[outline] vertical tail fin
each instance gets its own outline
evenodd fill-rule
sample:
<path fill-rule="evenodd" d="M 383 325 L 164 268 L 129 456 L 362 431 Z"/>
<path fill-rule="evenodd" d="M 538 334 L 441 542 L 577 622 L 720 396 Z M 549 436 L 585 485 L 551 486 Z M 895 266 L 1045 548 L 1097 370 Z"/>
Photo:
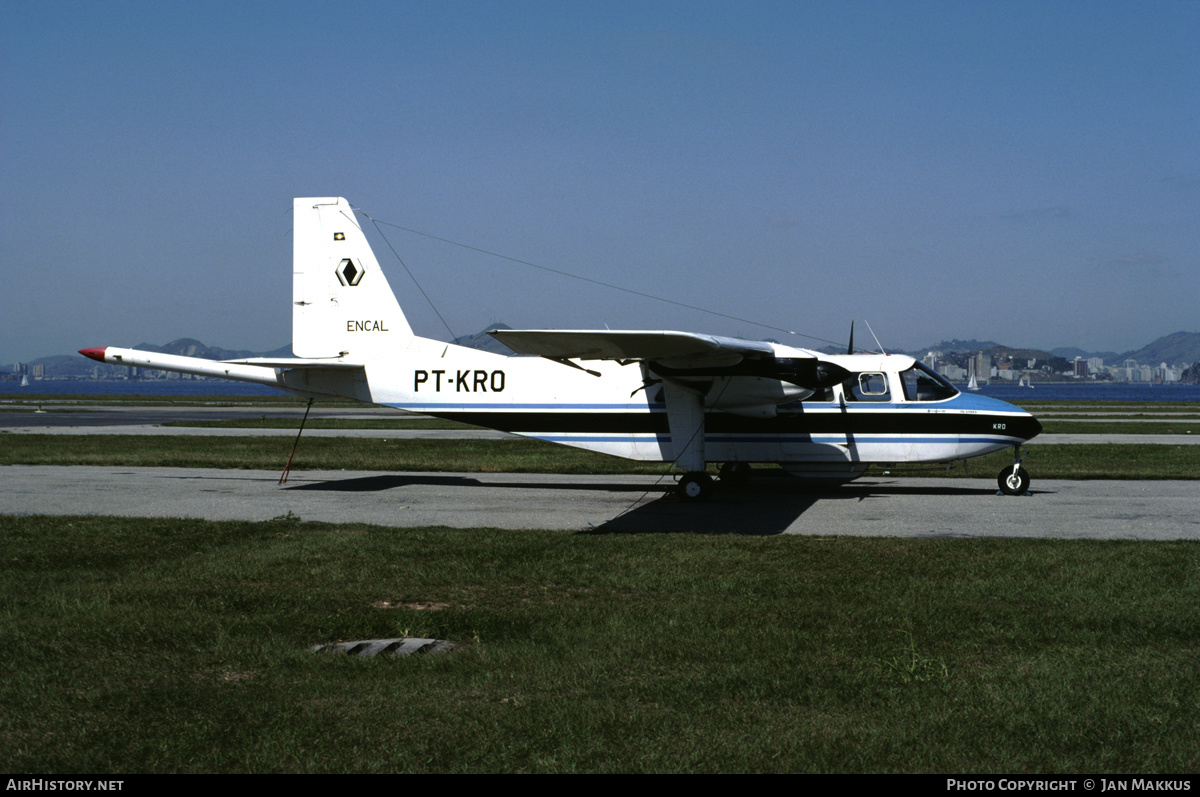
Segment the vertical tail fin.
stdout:
<path fill-rule="evenodd" d="M 344 198 L 295 198 L 294 203 L 293 339 L 293 352 L 296 357 L 311 358 L 346 357 L 363 362 L 371 355 L 404 347 L 413 339 L 413 333 L 377 261 L 349 203 Z"/>

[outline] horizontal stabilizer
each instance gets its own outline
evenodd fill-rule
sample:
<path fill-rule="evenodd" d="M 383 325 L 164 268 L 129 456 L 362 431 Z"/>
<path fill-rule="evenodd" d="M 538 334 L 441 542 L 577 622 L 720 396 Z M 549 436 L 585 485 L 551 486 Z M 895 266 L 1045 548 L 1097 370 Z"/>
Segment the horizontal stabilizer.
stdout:
<path fill-rule="evenodd" d="M 308 358 L 247 358 L 243 359 L 220 361 L 224 363 L 258 366 L 270 368 L 291 369 L 316 369 L 320 368 L 339 369 L 360 369 L 365 367 L 363 363 L 352 362 L 334 359 Z"/>
<path fill-rule="evenodd" d="M 273 367 L 235 362 L 223 362 L 207 359 L 116 347 L 94 347 L 78 351 L 83 355 L 99 362 L 130 367 L 178 372 L 202 376 L 257 383 L 277 387 L 281 386 L 282 382 Z"/>

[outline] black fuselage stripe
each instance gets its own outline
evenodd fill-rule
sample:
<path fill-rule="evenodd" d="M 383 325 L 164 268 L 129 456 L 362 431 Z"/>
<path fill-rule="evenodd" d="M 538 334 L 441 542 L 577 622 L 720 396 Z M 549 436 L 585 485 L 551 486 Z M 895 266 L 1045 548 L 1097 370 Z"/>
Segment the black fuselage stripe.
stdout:
<path fill-rule="evenodd" d="M 707 413 L 705 421 L 706 432 L 713 434 L 908 434 L 970 435 L 1002 433 L 1009 436 L 1030 437 L 1037 433 L 1037 421 L 1031 417 L 987 414 L 913 413 L 900 411 L 892 413 L 821 413 L 780 415 L 774 418 L 752 418 L 724 413 Z M 598 433 L 669 434 L 669 427 L 666 413 L 506 412 L 468 412 L 431 412 L 440 417 L 482 427 L 520 434 L 556 433 Z"/>

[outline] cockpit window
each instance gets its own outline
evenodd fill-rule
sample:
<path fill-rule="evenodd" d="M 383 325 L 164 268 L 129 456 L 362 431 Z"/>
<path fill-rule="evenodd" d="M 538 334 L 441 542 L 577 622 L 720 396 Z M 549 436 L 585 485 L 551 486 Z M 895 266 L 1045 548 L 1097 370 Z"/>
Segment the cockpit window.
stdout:
<path fill-rule="evenodd" d="M 941 376 L 927 367 L 923 363 L 917 362 L 913 367 L 901 373 L 902 381 L 905 397 L 909 401 L 920 402 L 945 400 L 958 394 L 957 390 Z"/>

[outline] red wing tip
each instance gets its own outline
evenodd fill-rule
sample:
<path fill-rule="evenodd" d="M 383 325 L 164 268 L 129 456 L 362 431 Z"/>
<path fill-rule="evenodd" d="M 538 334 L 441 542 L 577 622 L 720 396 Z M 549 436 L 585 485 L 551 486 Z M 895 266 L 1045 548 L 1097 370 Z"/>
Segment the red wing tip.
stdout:
<path fill-rule="evenodd" d="M 107 347 L 92 347 L 79 350 L 79 353 L 91 359 L 101 362 L 105 362 L 105 354 Z"/>

